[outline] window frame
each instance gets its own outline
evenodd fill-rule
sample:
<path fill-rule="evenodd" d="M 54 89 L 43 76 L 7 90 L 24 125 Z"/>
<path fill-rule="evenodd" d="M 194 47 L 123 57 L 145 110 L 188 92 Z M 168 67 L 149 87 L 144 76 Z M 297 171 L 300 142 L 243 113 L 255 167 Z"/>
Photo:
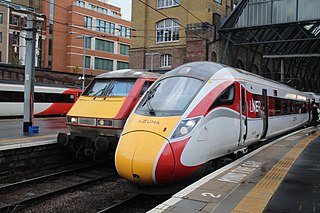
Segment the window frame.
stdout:
<path fill-rule="evenodd" d="M 166 8 L 175 7 L 180 5 L 180 0 L 157 0 L 157 9 L 161 9 Z M 159 6 L 162 2 L 163 4 L 163 6 Z"/>
<path fill-rule="evenodd" d="M 160 57 L 160 67 L 172 67 L 172 55 L 170 54 L 162 54 Z"/>
<path fill-rule="evenodd" d="M 179 20 L 177 19 L 172 19 L 168 18 L 170 19 L 165 19 L 161 20 L 156 23 L 156 43 L 158 44 L 162 43 L 179 42 Z M 170 22 L 171 20 L 171 23 L 168 23 L 168 21 Z"/>
<path fill-rule="evenodd" d="M 113 66 L 114 60 L 109 59 L 105 58 L 95 57 L 94 62 L 94 69 L 97 70 L 97 69 L 100 70 L 108 70 L 112 71 L 113 70 Z M 97 68 L 97 63 L 99 66 L 99 63 L 102 63 L 101 66 L 102 64 L 101 69 L 98 65 L 99 68 Z M 111 63 L 111 65 L 112 66 L 108 67 L 109 64 L 107 63 Z M 110 68 L 112 69 L 107 69 Z M 101 61 L 98 61 L 99 60 Z M 108 66 L 105 66 L 106 65 Z"/>
<path fill-rule="evenodd" d="M 129 54 L 130 45 L 123 44 L 119 44 L 119 51 L 120 55 L 123 55 L 128 56 Z"/>
<path fill-rule="evenodd" d="M 93 25 L 92 24 L 92 17 L 88 16 L 85 16 L 84 19 L 84 28 L 91 29 L 92 29 Z"/>

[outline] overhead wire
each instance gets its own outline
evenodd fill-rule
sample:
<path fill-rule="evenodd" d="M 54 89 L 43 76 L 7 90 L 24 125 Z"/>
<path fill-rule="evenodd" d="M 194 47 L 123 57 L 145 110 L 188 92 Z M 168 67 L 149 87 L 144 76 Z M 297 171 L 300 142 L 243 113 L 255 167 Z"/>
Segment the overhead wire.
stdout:
<path fill-rule="evenodd" d="M 64 25 L 70 27 L 74 26 L 76 27 L 80 27 L 79 30 L 86 31 L 90 33 L 95 37 L 102 37 L 117 38 L 117 36 L 109 34 L 110 35 L 105 35 L 97 34 L 96 31 L 86 28 L 76 24 L 71 24 L 64 22 L 60 21 L 56 19 L 52 20 L 50 18 L 49 21 L 52 21 L 58 24 Z M 161 14 L 166 17 L 174 21 L 174 20 L 151 6 L 140 0 L 138 0 L 142 3 Z M 156 42 L 155 40 L 149 38 L 156 38 L 156 36 L 143 36 L 135 35 L 131 37 L 137 37 L 144 38 L 151 41 Z M 69 12 L 69 10 L 68 9 L 64 7 L 48 1 L 46 0 L 42 0 L 57 7 L 65 10 Z M 180 4 L 181 7 L 197 19 L 202 22 L 200 19 L 193 14 Z M 172 55 L 173 58 L 180 59 L 180 60 L 187 61 L 185 58 L 175 57 L 177 56 Z M 135 47 L 138 48 L 144 48 L 134 44 L 130 43 L 130 45 Z M 177 24 L 185 29 L 187 29 L 185 26 L 179 23 L 177 23 Z M 69 33 L 65 31 L 54 30 L 57 32 L 59 31 L 60 32 Z M 202 38 L 203 39 L 207 39 L 198 34 L 197 36 Z M 140 31 L 138 30 L 132 29 L 131 31 Z M 49 25 L 50 26 L 45 26 L 48 28 L 51 26 Z M 151 31 L 157 31 L 155 30 L 148 30 Z M 173 1 L 177 2 L 175 0 Z M 182 38 L 184 37 L 179 37 Z"/>

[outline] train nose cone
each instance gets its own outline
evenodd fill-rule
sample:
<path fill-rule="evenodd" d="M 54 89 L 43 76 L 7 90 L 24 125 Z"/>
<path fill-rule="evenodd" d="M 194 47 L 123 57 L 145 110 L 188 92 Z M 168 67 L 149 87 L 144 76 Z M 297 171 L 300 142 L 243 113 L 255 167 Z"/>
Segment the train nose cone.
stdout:
<path fill-rule="evenodd" d="M 167 140 L 163 137 L 151 132 L 141 131 L 135 131 L 126 134 L 122 136 L 117 148 L 115 161 L 117 170 L 120 175 L 126 179 L 139 184 L 148 185 L 152 185 L 157 183 L 156 170 L 161 171 L 157 173 L 161 181 L 170 179 L 174 171 L 174 158 L 171 149 L 164 149 L 170 145 Z M 162 154 L 163 150 L 170 150 L 163 153 L 166 157 L 166 162 L 159 165 L 157 165 L 159 159 Z"/>

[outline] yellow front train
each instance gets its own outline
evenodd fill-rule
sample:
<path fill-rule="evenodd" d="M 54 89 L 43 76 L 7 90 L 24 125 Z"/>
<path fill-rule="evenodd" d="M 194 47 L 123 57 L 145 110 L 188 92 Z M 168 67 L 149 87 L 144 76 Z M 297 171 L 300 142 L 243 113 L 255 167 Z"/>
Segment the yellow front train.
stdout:
<path fill-rule="evenodd" d="M 84 155 L 92 155 L 96 159 L 107 156 L 112 157 L 120 135 L 126 120 L 140 98 L 147 89 L 159 76 L 156 74 L 138 70 L 128 70 L 114 71 L 97 76 L 89 85 L 74 105 L 67 114 L 67 123 L 70 133 L 59 133 L 58 138 L 58 143 L 63 146 L 70 147 L 76 153 L 78 157 Z"/>

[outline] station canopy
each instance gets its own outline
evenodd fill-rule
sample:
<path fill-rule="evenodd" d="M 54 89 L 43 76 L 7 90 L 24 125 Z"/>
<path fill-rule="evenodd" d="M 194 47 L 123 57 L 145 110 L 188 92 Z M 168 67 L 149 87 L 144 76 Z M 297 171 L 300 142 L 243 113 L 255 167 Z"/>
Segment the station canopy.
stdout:
<path fill-rule="evenodd" d="M 244 46 L 248 47 L 255 45 L 263 49 L 264 58 L 285 58 L 286 62 L 294 63 L 299 73 L 299 81 L 307 82 L 311 81 L 311 84 L 303 83 L 297 89 L 311 90 L 320 92 L 320 84 L 318 83 L 320 79 L 320 0 L 242 0 L 231 14 L 221 26 L 220 34 L 235 46 Z"/>

